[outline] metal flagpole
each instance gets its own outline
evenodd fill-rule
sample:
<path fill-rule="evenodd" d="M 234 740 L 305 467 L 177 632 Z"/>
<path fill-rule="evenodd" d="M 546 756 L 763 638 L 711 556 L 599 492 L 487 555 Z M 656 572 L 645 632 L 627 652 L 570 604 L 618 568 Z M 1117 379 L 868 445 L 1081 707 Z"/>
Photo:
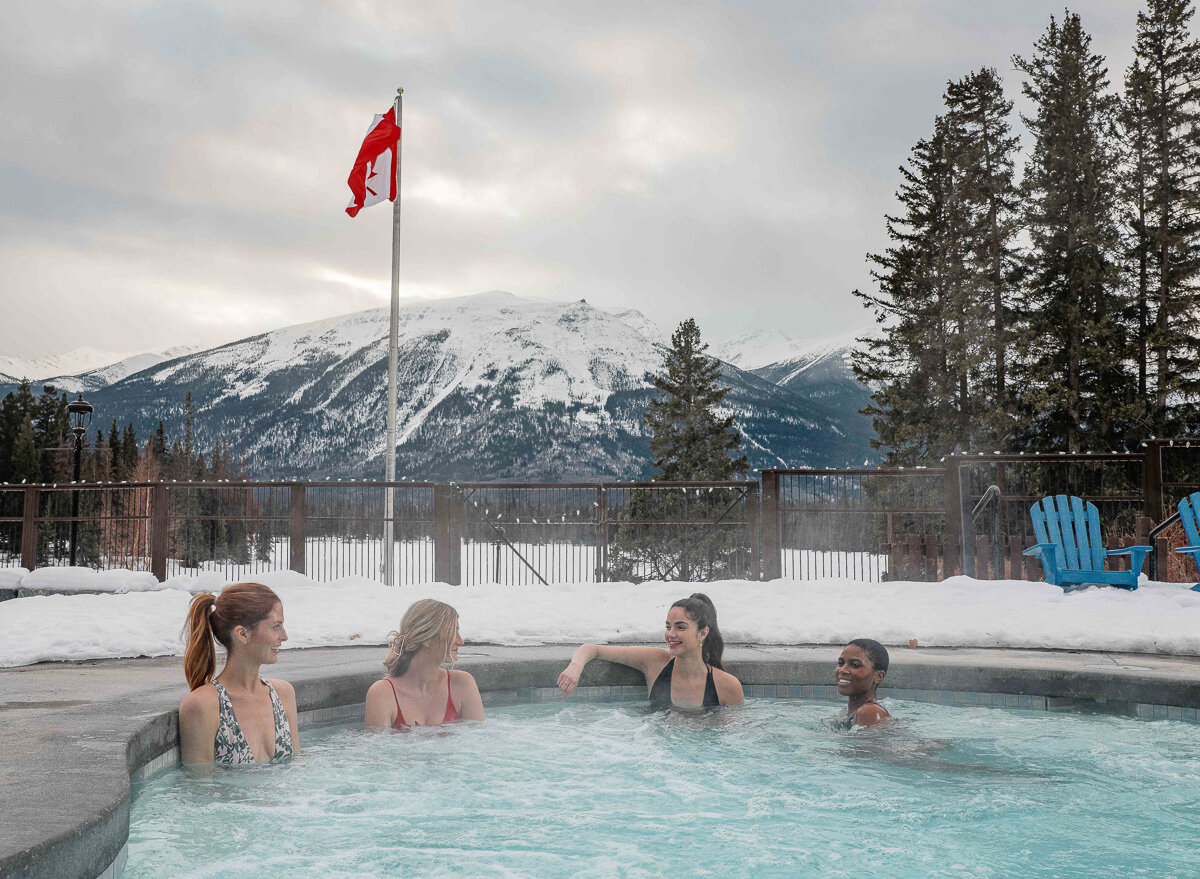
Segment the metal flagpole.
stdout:
<path fill-rule="evenodd" d="M 387 433 L 385 456 L 385 477 L 387 484 L 385 491 L 385 552 L 384 579 L 389 586 L 395 584 L 394 501 L 394 484 L 396 477 L 397 402 L 397 362 L 399 291 L 399 264 L 401 221 L 401 152 L 403 133 L 396 146 L 394 175 L 396 195 L 393 206 L 392 264 L 390 324 L 388 355 L 388 390 Z M 394 103 L 395 124 L 402 130 L 402 102 L 403 88 L 398 88 Z"/>

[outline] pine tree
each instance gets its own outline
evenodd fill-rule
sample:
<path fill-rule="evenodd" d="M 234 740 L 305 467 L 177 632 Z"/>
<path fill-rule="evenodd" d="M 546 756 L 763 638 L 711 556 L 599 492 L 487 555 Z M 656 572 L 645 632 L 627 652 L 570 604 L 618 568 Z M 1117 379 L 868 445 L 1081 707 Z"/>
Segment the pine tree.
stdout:
<path fill-rule="evenodd" d="M 15 391 L 5 395 L 0 407 L 0 482 L 13 481 L 13 456 L 24 421 L 33 418 L 35 402 L 28 380 L 22 380 Z"/>
<path fill-rule="evenodd" d="M 1153 327 L 1149 334 L 1150 361 L 1153 371 L 1153 410 L 1150 429 L 1160 435 L 1181 429 L 1197 412 L 1193 401 L 1200 388 L 1200 191 L 1200 45 L 1187 30 L 1194 11 L 1191 0 L 1148 0 L 1148 11 L 1138 13 L 1135 64 L 1139 69 L 1138 91 L 1146 124 L 1146 212 L 1150 282 L 1149 287 L 1154 308 Z"/>
<path fill-rule="evenodd" d="M 38 450 L 39 470 L 38 482 L 54 482 L 61 474 L 56 473 L 56 463 L 59 449 L 65 445 L 69 427 L 65 405 L 65 394 L 60 397 L 54 385 L 44 385 L 42 391 L 37 400 L 33 417 L 34 425 L 34 441 Z"/>
<path fill-rule="evenodd" d="M 720 383 L 720 361 L 707 355 L 707 344 L 702 342 L 698 325 L 689 317 L 672 333 L 671 346 L 664 358 L 664 373 L 653 378 L 653 385 L 661 393 L 648 404 L 644 419 L 652 433 L 650 444 L 655 470 L 660 478 L 671 481 L 692 480 L 727 480 L 739 478 L 749 466 L 747 456 L 740 453 L 742 436 L 735 426 L 733 415 L 721 417 L 717 412 L 729 390 Z"/>
<path fill-rule="evenodd" d="M 1124 322 L 1131 327 L 1134 357 L 1137 367 L 1137 397 L 1141 408 L 1145 409 L 1148 398 L 1150 313 L 1149 306 L 1149 270 L 1152 241 L 1149 229 L 1147 203 L 1151 122 L 1147 112 L 1149 101 L 1147 92 L 1153 84 L 1137 59 L 1126 72 L 1124 99 L 1121 108 L 1121 121 L 1125 144 L 1125 166 L 1122 176 L 1121 198 L 1123 218 L 1126 229 L 1124 253 L 1133 288 Z M 1146 420 L 1143 412 L 1139 420 Z"/>
<path fill-rule="evenodd" d="M 990 370 L 980 362 L 980 373 L 989 373 L 977 397 L 976 409 L 981 419 L 990 425 L 992 433 L 1007 434 L 1009 426 L 1008 360 L 1009 330 L 1012 320 L 1012 284 L 1016 269 L 1015 243 L 1020 202 L 1014 179 L 1014 162 L 1020 140 L 1012 133 L 1009 118 L 1014 104 L 1005 98 L 999 75 L 993 68 L 984 68 L 948 85 L 945 96 L 947 122 L 954 138 L 953 157 L 958 169 L 957 189 L 966 214 L 968 246 L 975 279 L 972 310 L 985 315 L 986 335 L 980 339 L 991 356 Z"/>
<path fill-rule="evenodd" d="M 112 481 L 119 482 L 125 479 L 121 458 L 121 440 L 116 418 L 114 418 L 109 431 L 107 441 L 107 449 L 109 457 L 109 467 Z"/>
<path fill-rule="evenodd" d="M 936 118 L 932 137 L 920 141 L 912 148 L 909 164 L 900 168 L 903 181 L 896 195 L 904 212 L 886 217 L 886 230 L 892 245 L 884 254 L 867 254 L 878 293 L 854 292 L 873 313 L 884 334 L 860 340 L 862 347 L 855 352 L 855 375 L 873 389 L 872 402 L 862 413 L 872 416 L 876 435 L 871 446 L 886 449 L 888 465 L 921 464 L 972 447 L 980 362 L 989 352 L 977 343 L 983 338 L 986 315 L 979 307 L 971 261 L 971 219 L 960 193 L 957 149 L 960 143 L 944 116 Z"/>
<path fill-rule="evenodd" d="M 1118 155 L 1113 135 L 1117 113 L 1116 98 L 1110 94 L 1104 60 L 1093 52 L 1078 15 L 1068 12 L 1060 25 L 1053 17 L 1029 60 L 1014 56 L 1014 63 L 1027 77 L 1022 90 L 1035 106 L 1032 116 L 1022 118 L 1035 140 L 1023 183 L 1030 248 L 1020 310 L 1025 319 L 1021 341 L 1024 356 L 1023 399 L 1029 414 L 1025 434 L 1028 443 L 1067 451 L 1108 450 L 1122 443 L 1124 423 L 1134 409 L 1134 388 L 1125 368 L 1128 348 L 1121 318 L 1125 305 L 1121 298 L 1117 268 L 1119 236 L 1115 221 Z"/>
<path fill-rule="evenodd" d="M 32 418 L 27 416 L 21 424 L 12 454 L 12 473 L 11 478 L 13 482 L 25 482 L 34 483 L 40 481 L 40 463 L 35 441 L 35 433 Z"/>
<path fill-rule="evenodd" d="M 629 489 L 628 502 L 615 513 L 624 522 L 617 529 L 610 547 L 608 577 L 621 580 L 672 579 L 682 580 L 730 578 L 746 570 L 748 554 L 738 532 L 721 522 L 743 498 L 738 488 L 665 486 Z M 652 433 L 650 443 L 657 478 L 666 481 L 726 481 L 738 478 L 748 467 L 747 457 L 740 452 L 741 436 L 732 417 L 717 413 L 729 390 L 721 384 L 719 361 L 708 356 L 696 322 L 690 318 L 678 325 L 664 359 L 664 372 L 652 380 L 660 394 L 649 402 L 643 419 Z"/>

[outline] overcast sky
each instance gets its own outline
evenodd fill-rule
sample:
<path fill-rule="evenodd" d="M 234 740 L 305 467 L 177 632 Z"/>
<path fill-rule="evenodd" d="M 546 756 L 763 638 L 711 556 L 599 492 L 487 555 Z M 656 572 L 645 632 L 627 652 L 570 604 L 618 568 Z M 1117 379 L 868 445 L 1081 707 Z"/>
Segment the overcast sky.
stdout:
<path fill-rule="evenodd" d="M 346 175 L 374 113 L 386 112 L 398 85 L 404 86 L 402 296 L 439 298 L 501 288 L 522 296 L 636 307 L 666 327 L 694 315 L 709 339 L 761 328 L 809 338 L 853 330 L 870 321 L 849 291 L 870 284 L 864 254 L 884 247 L 883 214 L 893 208 L 899 166 L 916 140 L 930 132 L 946 81 L 994 65 L 1015 99 L 1021 86 L 1010 55 L 1025 54 L 1063 4 L 1036 0 L 810 0 L 787 2 L 440 2 L 436 0 L 266 0 L 259 2 L 42 0 L 2 4 L 0 27 L 0 355 L 36 357 L 84 346 L 126 352 L 223 342 L 282 326 L 387 304 L 390 275 L 391 206 L 378 205 L 348 219 Z M 1088 0 L 1074 5 L 1117 81 L 1131 57 L 1137 0 Z"/>

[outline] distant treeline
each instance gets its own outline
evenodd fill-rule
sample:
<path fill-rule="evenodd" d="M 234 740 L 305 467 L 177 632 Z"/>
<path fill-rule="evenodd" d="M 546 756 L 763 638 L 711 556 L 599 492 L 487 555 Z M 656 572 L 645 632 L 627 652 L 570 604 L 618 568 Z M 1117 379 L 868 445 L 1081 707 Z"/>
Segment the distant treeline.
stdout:
<path fill-rule="evenodd" d="M 131 422 L 120 427 L 114 417 L 107 431 L 100 429 L 85 435 L 81 466 L 81 480 L 91 482 L 203 481 L 242 478 L 240 467 L 230 452 L 218 440 L 207 454 L 197 447 L 193 429 L 194 410 L 190 391 L 185 398 L 184 436 L 171 441 L 160 420 L 155 434 L 140 442 Z M 22 381 L 17 390 L 6 395 L 0 403 L 0 483 L 69 483 L 73 480 L 74 443 L 68 411 L 68 395 L 47 384 L 36 397 L 28 381 Z"/>
<path fill-rule="evenodd" d="M 1012 104 L 995 69 L 983 68 L 948 84 L 932 134 L 914 146 L 897 193 L 901 210 L 885 219 L 891 245 L 883 254 L 869 254 L 878 291 L 856 292 L 880 323 L 880 338 L 862 341 L 854 370 L 871 389 L 876 441 L 890 464 L 928 463 L 954 451 L 1103 451 L 1133 448 L 1147 436 L 1179 436 L 1200 430 L 1200 45 L 1190 34 L 1193 0 L 1150 0 L 1136 19 L 1135 55 L 1117 91 L 1078 14 L 1053 18 L 1028 57 L 1013 56 L 1031 112 L 1021 118 L 1031 138 L 1025 153 L 1012 127 Z"/>

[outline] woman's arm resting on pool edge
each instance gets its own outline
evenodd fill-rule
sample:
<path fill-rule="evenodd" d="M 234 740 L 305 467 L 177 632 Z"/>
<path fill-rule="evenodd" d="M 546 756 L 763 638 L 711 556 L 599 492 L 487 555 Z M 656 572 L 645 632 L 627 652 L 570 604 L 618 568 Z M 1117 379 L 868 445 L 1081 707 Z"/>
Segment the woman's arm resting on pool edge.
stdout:
<path fill-rule="evenodd" d="M 564 698 L 576 689 L 585 666 L 593 659 L 600 659 L 632 667 L 647 675 L 650 666 L 666 664 L 664 657 L 669 658 L 669 654 L 663 649 L 650 647 L 583 644 L 575 651 L 567 668 L 560 674 L 557 684 L 564 694 Z"/>
<path fill-rule="evenodd" d="M 181 762 L 185 764 L 202 764 L 214 762 L 215 748 L 215 739 L 219 725 L 219 706 L 216 690 L 209 684 L 190 692 L 179 707 L 179 731 Z"/>

